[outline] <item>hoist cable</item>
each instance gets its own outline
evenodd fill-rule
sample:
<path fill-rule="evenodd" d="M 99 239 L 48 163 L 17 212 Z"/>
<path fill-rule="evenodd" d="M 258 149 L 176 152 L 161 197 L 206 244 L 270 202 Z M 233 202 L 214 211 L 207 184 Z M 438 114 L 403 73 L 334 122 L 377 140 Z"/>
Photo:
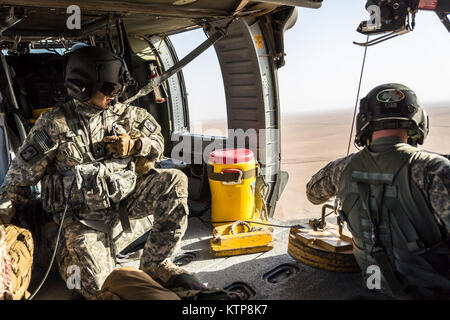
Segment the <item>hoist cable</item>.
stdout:
<path fill-rule="evenodd" d="M 212 223 L 216 224 L 229 223 L 234 223 L 238 221 L 243 222 L 254 224 L 262 225 L 266 226 L 270 226 L 282 228 L 293 228 L 291 227 L 298 228 L 303 228 L 303 226 L 298 224 L 296 225 L 284 225 L 267 223 L 254 221 L 248 220 L 235 220 L 221 221 L 217 221 L 207 220 L 200 217 L 197 218 L 204 223 Z"/>
<path fill-rule="evenodd" d="M 349 155 L 351 142 L 352 138 L 355 120 L 358 105 L 363 75 L 365 67 L 366 56 L 367 54 L 367 49 L 368 47 L 366 46 L 364 51 L 364 55 L 362 65 L 360 76 L 356 100 L 354 110 L 351 128 L 350 134 L 347 151 L 347 156 Z M 367 37 L 366 43 L 369 42 L 369 34 Z"/>

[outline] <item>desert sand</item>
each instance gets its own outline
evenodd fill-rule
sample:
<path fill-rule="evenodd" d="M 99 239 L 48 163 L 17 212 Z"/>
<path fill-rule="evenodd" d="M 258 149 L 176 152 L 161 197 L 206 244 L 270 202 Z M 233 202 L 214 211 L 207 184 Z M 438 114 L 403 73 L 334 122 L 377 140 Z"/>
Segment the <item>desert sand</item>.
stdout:
<path fill-rule="evenodd" d="M 312 205 L 306 198 L 306 184 L 314 173 L 331 161 L 347 154 L 347 150 L 353 114 L 353 110 L 338 110 L 316 113 L 281 114 L 281 140 L 282 159 L 281 168 L 289 173 L 289 181 L 278 203 L 274 218 L 285 221 L 319 217 L 321 212 L 321 206 Z M 450 154 L 450 103 L 446 104 L 429 104 L 424 106 L 430 117 L 430 133 L 421 149 L 427 150 L 444 154 Z M 216 128 L 225 133 L 226 125 L 224 121 L 212 121 L 207 123 L 203 129 Z M 350 154 L 357 151 L 353 144 L 354 136 L 353 133 L 351 143 Z"/>

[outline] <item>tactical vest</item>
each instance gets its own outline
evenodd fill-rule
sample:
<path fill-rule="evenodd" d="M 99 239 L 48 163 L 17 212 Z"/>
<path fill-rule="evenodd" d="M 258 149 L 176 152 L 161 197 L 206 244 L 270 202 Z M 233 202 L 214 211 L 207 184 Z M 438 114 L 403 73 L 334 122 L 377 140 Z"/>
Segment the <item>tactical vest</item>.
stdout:
<path fill-rule="evenodd" d="M 89 139 L 86 134 L 82 129 L 80 125 L 79 115 L 75 112 L 75 104 L 72 99 L 71 101 L 64 103 L 62 106 L 65 116 L 67 124 L 71 131 L 72 140 L 76 144 L 77 148 L 80 152 L 80 155 L 84 163 L 93 161 L 101 155 L 101 151 L 98 151 L 93 155 L 90 150 L 89 146 L 90 144 Z M 106 132 L 112 132 L 112 123 L 107 123 Z"/>
<path fill-rule="evenodd" d="M 89 139 L 81 126 L 79 116 L 75 111 L 74 101 L 70 101 L 60 106 L 63 110 L 69 130 L 66 134 L 64 152 L 66 158 L 74 164 L 69 170 L 49 174 L 42 179 L 42 197 L 44 210 L 49 213 L 61 213 L 64 209 L 66 201 L 70 202 L 68 212 L 85 211 L 97 211 L 111 208 L 118 209 L 118 204 L 134 190 L 136 183 L 136 176 L 132 157 L 121 159 L 114 159 L 108 155 L 99 159 L 99 155 L 106 155 L 96 149 L 92 155 Z M 112 133 L 112 123 L 106 124 L 105 132 Z M 67 146 L 71 143 L 70 148 Z"/>
<path fill-rule="evenodd" d="M 344 170 L 337 195 L 342 201 L 342 214 L 353 237 L 354 256 L 364 273 L 369 265 L 376 265 L 380 268 L 383 280 L 387 285 L 392 295 L 399 298 L 432 296 L 436 294 L 448 294 L 450 290 L 448 233 L 442 220 L 430 210 L 429 205 L 421 191 L 410 178 L 409 169 L 411 164 L 420 154 L 419 150 L 407 144 L 399 143 L 386 152 L 372 153 L 367 148 L 354 155 L 348 166 Z"/>

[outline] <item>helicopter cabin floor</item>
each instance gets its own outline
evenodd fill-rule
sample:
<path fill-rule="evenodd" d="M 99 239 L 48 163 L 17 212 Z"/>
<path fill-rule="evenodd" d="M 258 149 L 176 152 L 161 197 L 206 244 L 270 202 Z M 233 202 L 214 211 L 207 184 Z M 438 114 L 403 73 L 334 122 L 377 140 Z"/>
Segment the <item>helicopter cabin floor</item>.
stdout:
<path fill-rule="evenodd" d="M 311 300 L 342 299 L 386 299 L 386 296 L 365 289 L 360 273 L 336 273 L 308 266 L 295 260 L 287 252 L 289 228 L 274 227 L 274 249 L 265 252 L 226 257 L 213 257 L 210 252 L 210 240 L 212 236 L 212 225 L 203 222 L 199 217 L 190 217 L 188 228 L 178 248 L 173 257 L 176 261 L 181 258 L 186 263 L 183 267 L 197 275 L 201 281 L 211 287 L 217 287 L 244 292 L 248 300 L 300 300 L 307 299 Z M 46 282 L 34 299 L 39 300 L 59 300 L 82 299 L 79 294 L 67 289 L 66 285 L 57 273 L 51 273 Z M 33 280 L 28 291 L 33 292 L 45 271 L 37 267 L 34 271 Z M 293 221 L 283 222 L 272 219 L 271 223 L 283 225 L 291 225 L 308 223 L 305 219 Z M 127 265 L 138 267 L 140 261 L 136 261 L 116 265 Z M 206 221 L 209 217 L 209 213 L 207 212 L 201 217 Z"/>

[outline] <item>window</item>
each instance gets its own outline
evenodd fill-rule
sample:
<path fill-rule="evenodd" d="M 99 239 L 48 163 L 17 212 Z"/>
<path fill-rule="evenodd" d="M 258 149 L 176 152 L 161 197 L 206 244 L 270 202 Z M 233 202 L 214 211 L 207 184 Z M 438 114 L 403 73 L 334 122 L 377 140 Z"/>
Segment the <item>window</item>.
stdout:
<path fill-rule="evenodd" d="M 210 48 L 185 67 L 183 71 L 188 98 L 189 113 L 191 133 L 218 136 L 227 136 L 227 119 L 226 104 L 223 81 L 220 66 L 213 46 Z M 170 39 L 174 46 L 180 60 L 207 39 L 205 34 L 202 29 L 197 29 L 170 36 Z"/>

